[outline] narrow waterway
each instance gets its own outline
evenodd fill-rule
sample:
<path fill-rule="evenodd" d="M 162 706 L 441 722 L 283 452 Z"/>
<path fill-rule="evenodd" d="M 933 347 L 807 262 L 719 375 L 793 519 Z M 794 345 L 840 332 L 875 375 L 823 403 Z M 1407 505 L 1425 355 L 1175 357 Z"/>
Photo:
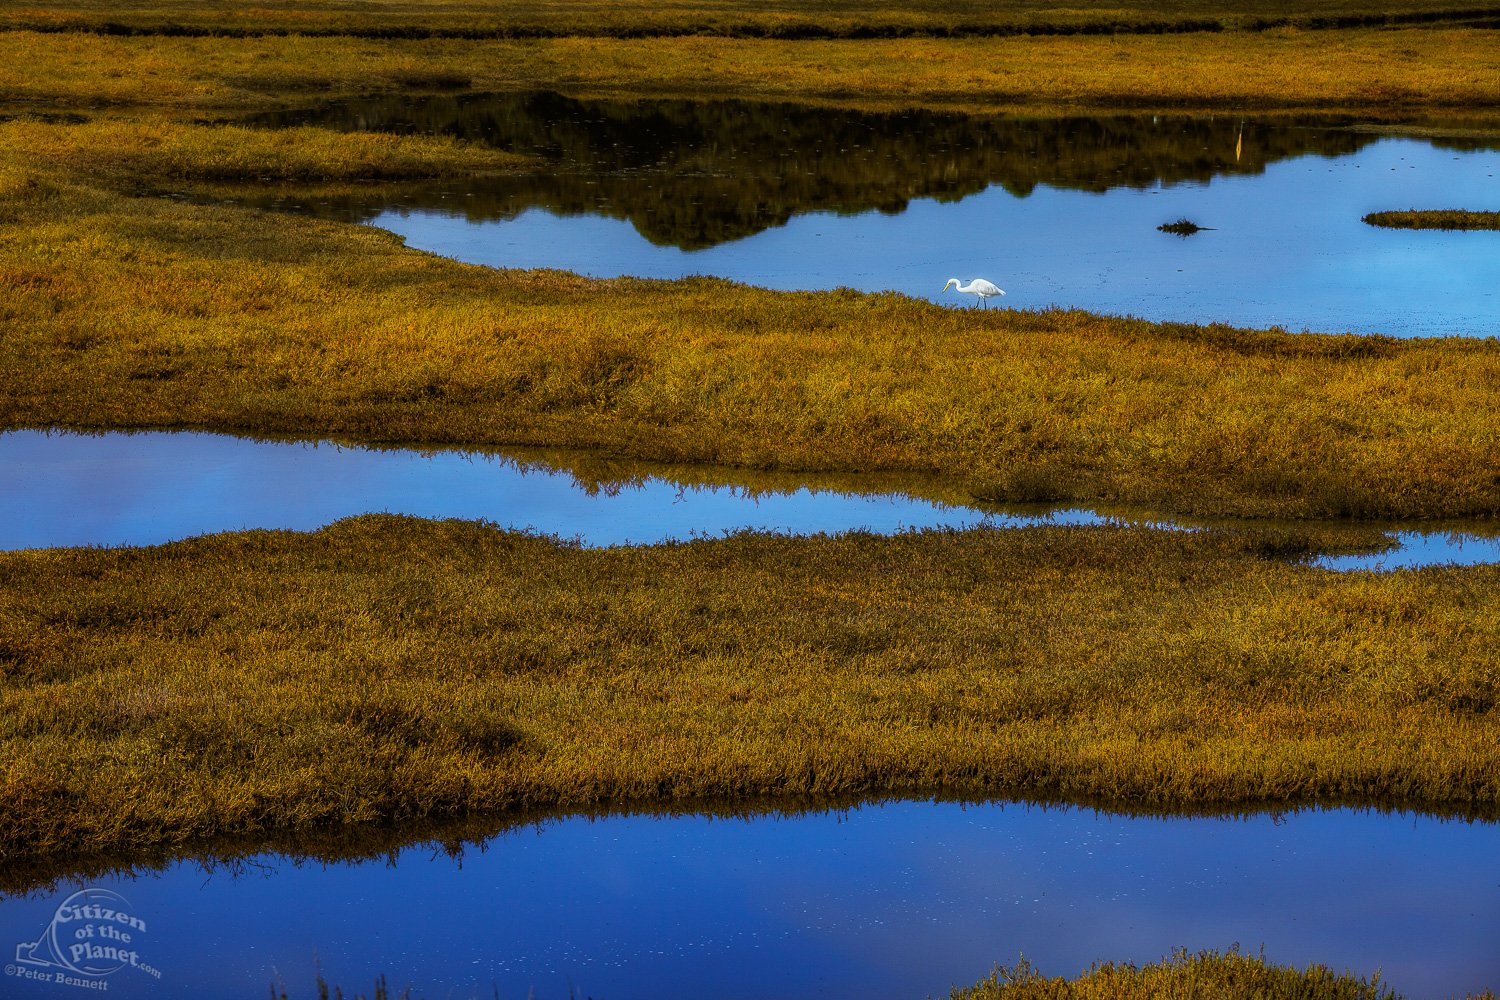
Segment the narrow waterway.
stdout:
<path fill-rule="evenodd" d="M 747 530 L 800 534 L 987 526 L 1005 528 L 1050 524 L 1088 525 L 1126 519 L 1171 528 L 1171 522 L 1144 514 L 1047 507 L 1001 508 L 972 501 L 943 503 L 895 492 L 873 477 L 861 487 L 859 477 L 771 477 L 715 469 L 724 479 L 704 482 L 702 467 L 661 467 L 624 479 L 587 479 L 539 461 L 468 451 L 375 449 L 329 443 L 260 441 L 217 434 L 174 432 L 85 434 L 21 431 L 0 434 L 0 550 L 93 545 L 149 545 L 207 533 L 255 528 L 312 530 L 348 516 L 372 512 L 475 519 L 600 546 L 653 543 Z M 1397 545 L 1381 553 L 1321 557 L 1317 564 L 1340 571 L 1500 562 L 1500 535 L 1492 523 L 1438 525 L 1386 525 Z"/>

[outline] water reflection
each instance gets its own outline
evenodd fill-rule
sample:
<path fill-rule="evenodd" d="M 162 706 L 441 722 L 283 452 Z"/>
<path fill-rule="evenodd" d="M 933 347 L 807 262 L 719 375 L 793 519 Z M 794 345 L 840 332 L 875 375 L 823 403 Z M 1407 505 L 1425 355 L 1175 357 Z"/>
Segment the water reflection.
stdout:
<path fill-rule="evenodd" d="M 212 532 L 259 528 L 313 530 L 344 517 L 370 512 L 486 520 L 507 527 L 578 539 L 584 545 L 644 544 L 750 530 L 804 534 L 864 530 L 885 533 L 918 528 L 1017 527 L 1051 524 L 1095 525 L 1115 521 L 1188 528 L 1141 511 L 986 505 L 947 481 L 919 477 L 764 473 L 696 466 L 655 466 L 579 453 L 532 453 L 522 457 L 451 450 L 374 449 L 330 443 L 258 441 L 224 435 L 177 432 L 84 434 L 21 431 L 0 434 L 0 549 L 104 545 L 149 545 Z M 1388 552 L 1317 557 L 1315 565 L 1341 570 L 1500 562 L 1500 526 L 1483 522 L 1423 526 L 1357 524 L 1350 545 L 1369 544 L 1379 527 L 1402 529 Z"/>
<path fill-rule="evenodd" d="M 150 997 L 261 995 L 272 979 L 283 979 L 297 997 L 310 995 L 317 967 L 333 982 L 366 989 L 377 971 L 425 995 L 670 997 L 937 996 L 1023 954 L 1048 973 L 1072 975 L 1100 958 L 1147 963 L 1179 947 L 1225 949 L 1236 943 L 1282 963 L 1319 962 L 1381 978 L 1407 995 L 1451 995 L 1496 986 L 1500 974 L 1500 825 L 1341 810 L 1223 819 L 1130 818 L 1069 808 L 894 801 L 840 812 L 726 821 L 705 816 L 576 818 L 513 831 L 460 854 L 414 846 L 381 861 L 343 864 L 297 863 L 271 853 L 249 857 L 232 872 L 183 862 L 141 877 L 64 880 L 45 893 L 0 901 L 0 941 L 33 941 L 67 894 L 89 884 L 119 893 L 148 925 L 144 954 L 164 975 L 159 983 L 123 970 L 109 978 L 110 995 Z"/>
<path fill-rule="evenodd" d="M 589 545 L 642 544 L 749 529 L 803 534 L 864 529 L 887 533 L 908 528 L 1034 523 L 1098 523 L 1104 519 L 1087 511 L 1004 515 L 892 493 L 862 494 L 833 486 L 811 487 L 783 478 L 772 488 L 705 483 L 657 477 L 603 480 L 585 470 L 582 478 L 547 465 L 490 454 L 454 451 L 379 450 L 328 443 L 272 442 L 196 433 L 77 435 L 26 431 L 0 435 L 0 549 L 90 545 L 153 544 L 210 532 L 251 528 L 315 529 L 347 516 L 375 512 L 488 520 L 507 527 L 579 539 Z"/>
<path fill-rule="evenodd" d="M 262 125 L 314 123 L 337 128 L 436 132 L 542 156 L 545 168 L 528 175 L 300 197 L 291 191 L 255 194 L 255 203 L 374 223 L 400 233 L 414 247 L 490 266 L 559 268 L 601 277 L 711 274 L 772 288 L 892 290 L 937 300 L 946 277 L 987 277 L 1008 290 L 1010 308 L 1066 306 L 1158 320 L 1397 335 L 1500 335 L 1500 238 L 1496 234 L 1374 231 L 1359 220 L 1370 211 L 1426 205 L 1477 209 L 1500 207 L 1500 132 L 1485 123 L 1426 124 L 1421 138 L 1391 138 L 1388 125 L 1315 117 L 1266 119 L 1137 115 L 1048 118 L 973 116 L 927 110 L 879 113 L 742 102 L 584 101 L 546 94 L 377 100 L 261 117 Z M 1210 229 L 1184 241 L 1156 228 L 1180 217 Z"/>
<path fill-rule="evenodd" d="M 386 97 L 258 116 L 251 121 L 271 127 L 311 124 L 339 129 L 444 135 L 544 158 L 548 170 L 523 177 L 483 179 L 403 191 L 394 201 L 404 210 L 443 210 L 473 221 L 511 219 L 532 208 L 558 215 L 591 215 L 628 221 L 646 240 L 659 246 L 698 250 L 751 236 L 810 212 L 898 214 L 917 198 L 954 202 L 994 185 L 1017 197 L 1027 197 L 1040 185 L 1094 192 L 1208 180 L 1221 174 L 1260 174 L 1270 162 L 1307 154 L 1346 156 L 1379 139 L 1330 126 L 1343 120 L 1311 117 L 1284 119 L 1269 127 L 1237 117 L 1085 116 L 1054 118 L 983 117 L 929 110 L 871 112 L 740 101 L 586 101 L 545 93 L 418 98 Z M 383 208 L 381 196 L 305 203 L 290 195 L 285 204 L 349 219 L 368 220 Z"/>

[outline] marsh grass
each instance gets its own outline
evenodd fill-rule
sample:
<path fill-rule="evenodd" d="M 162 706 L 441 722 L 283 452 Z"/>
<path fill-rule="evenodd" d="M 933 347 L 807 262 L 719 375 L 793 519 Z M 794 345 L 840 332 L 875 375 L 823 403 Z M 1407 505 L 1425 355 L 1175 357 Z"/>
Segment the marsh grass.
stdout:
<path fill-rule="evenodd" d="M 1048 117 L 957 114 L 918 109 L 882 113 L 771 102 L 609 99 L 585 102 L 552 93 L 405 95 L 335 101 L 304 109 L 245 116 L 244 122 L 270 128 L 314 124 L 329 128 L 481 137 L 486 144 L 536 155 L 553 168 L 497 183 L 447 184 L 404 190 L 391 201 L 368 193 L 330 206 L 299 196 L 299 210 L 330 218 L 368 218 L 388 206 L 407 211 L 453 211 L 452 197 L 461 193 L 463 214 L 472 221 L 513 219 L 519 212 L 541 210 L 566 216 L 602 211 L 627 220 L 649 242 L 692 251 L 751 236 L 809 212 L 896 212 L 921 199 L 951 201 L 999 185 L 1015 197 L 1028 197 L 1041 186 L 1100 192 L 1115 187 L 1210 181 L 1227 174 L 1254 174 L 1290 157 L 1351 155 L 1377 140 L 1345 130 L 1343 116 L 1299 115 L 1257 120 L 1244 144 L 1243 123 L 1229 116 L 1128 114 Z M 642 129 L 654 135 L 670 131 L 671 143 L 639 143 Z"/>
<path fill-rule="evenodd" d="M 350 519 L 314 533 L 243 532 L 145 548 L 0 553 L 0 850 L 9 861 L 186 844 L 221 835 L 262 835 L 530 809 L 933 791 L 1188 810 L 1345 802 L 1491 814 L 1500 804 L 1500 730 L 1494 650 L 1500 647 L 1500 567 L 1338 575 L 1282 561 L 1286 551 L 1321 547 L 1319 533 L 1173 533 L 1126 527 L 797 538 L 758 535 L 640 548 L 588 550 L 477 524 L 380 516 Z"/>
<path fill-rule="evenodd" d="M 439 136 L 401 136 L 381 133 L 337 132 L 307 126 L 272 130 L 226 125 L 192 125 L 166 120 L 126 120 L 111 118 L 64 124 L 23 116 L 0 124 L 5 143 L 31 163 L 66 169 L 69 173 L 126 184 L 172 181 L 280 183 L 304 184 L 337 181 L 393 181 L 464 175 L 511 173 L 536 163 L 532 159 Z"/>
<path fill-rule="evenodd" d="M 1170 958 L 1140 966 L 1128 963 L 1098 963 L 1074 979 L 1044 976 L 1023 958 L 1014 966 L 1001 966 L 978 985 L 953 989 L 950 1000 L 1189 1000 L 1203 996 L 1219 1000 L 1404 1000 L 1382 981 L 1379 972 L 1367 978 L 1314 963 L 1302 968 L 1270 962 L 1263 955 L 1244 955 L 1236 948 L 1222 953 L 1210 950 L 1193 953 L 1178 950 Z M 377 978 L 371 1000 L 387 1000 L 393 995 L 383 974 Z M 273 1000 L 290 1000 L 284 985 L 278 984 L 272 990 Z M 319 998 L 329 996 L 329 986 L 319 974 L 316 987 Z M 1494 1000 L 1492 991 L 1468 995 L 1469 1000 Z M 410 987 L 400 996 L 411 997 Z"/>
<path fill-rule="evenodd" d="M 950 1000 L 1191 1000 L 1202 996 L 1219 1000 L 1404 1000 L 1381 980 L 1379 973 L 1367 978 L 1314 963 L 1302 968 L 1269 962 L 1263 955 L 1247 956 L 1233 949 L 1223 953 L 1210 950 L 1193 953 L 1178 951 L 1169 958 L 1142 966 L 1126 963 L 1099 963 L 1075 978 L 1046 977 L 1023 959 L 1013 966 L 1001 966 L 978 985 L 953 989 Z M 384 974 L 377 978 L 371 1000 L 389 1000 L 393 995 Z M 283 983 L 272 985 L 272 1000 L 290 1000 Z M 326 1000 L 331 989 L 320 974 L 316 986 L 317 995 Z M 1494 1000 L 1492 991 L 1468 996 L 1468 1000 Z M 400 996 L 408 999 L 413 995 L 409 987 Z M 342 999 L 342 991 L 334 986 L 333 994 Z"/>
<path fill-rule="evenodd" d="M 1462 339 L 1405 342 L 1379 337 L 1297 335 L 1108 318 L 1077 312 L 958 311 L 892 294 L 770 292 L 712 279 L 595 281 L 557 272 L 492 271 L 410 251 L 383 231 L 243 210 L 129 197 L 96 187 L 87 169 L 33 167 L 38 155 L 95 126 L 0 123 L 0 279 L 11 292 L 0 307 L 0 427 L 189 428 L 397 443 L 600 448 L 647 460 L 707 462 L 756 468 L 938 475 L 989 500 L 1110 503 L 1209 516 L 1456 517 L 1500 512 L 1500 431 L 1491 419 L 1500 382 L 1500 342 Z"/>
<path fill-rule="evenodd" d="M 151 878 L 173 869 L 188 869 L 207 876 L 242 878 L 264 870 L 267 853 L 295 865 L 395 864 L 405 852 L 431 857 L 444 856 L 459 864 L 472 852 L 484 853 L 491 841 L 504 835 L 542 830 L 561 823 L 621 817 L 707 817 L 726 820 L 777 819 L 850 810 L 906 799 L 890 795 L 742 796 L 734 799 L 681 799 L 624 806 L 606 804 L 568 809 L 529 809 L 354 826 L 334 826 L 220 835 L 192 842 L 121 845 L 112 850 L 0 859 L 0 896 L 44 896 L 62 891 L 70 882 Z M 982 804 L 990 800 L 935 792 L 923 795 L 923 801 Z M 1075 806 L 1023 800 L 1019 803 L 1028 809 L 1071 808 Z M 1213 817 L 1256 815 L 1262 810 L 1205 811 Z M 1166 815 L 1159 810 L 1121 810 L 1122 814 L 1156 818 Z"/>
<path fill-rule="evenodd" d="M 1500 230 L 1500 211 L 1428 210 L 1410 210 L 1406 211 L 1385 211 L 1365 215 L 1362 221 L 1368 224 L 1387 228 L 1461 230 Z"/>
<path fill-rule="evenodd" d="M 1178 998 L 1207 997 L 1224 1000 L 1399 1000 L 1401 996 L 1381 981 L 1378 972 L 1369 979 L 1316 964 L 1302 968 L 1268 962 L 1263 955 L 1246 955 L 1233 950 L 1223 953 L 1208 950 L 1192 954 L 1179 950 L 1171 958 L 1141 966 L 1125 963 L 1099 963 L 1074 979 L 1046 977 L 1024 960 L 1014 966 L 997 968 L 987 979 L 971 987 L 954 989 L 951 1000 L 1174 1000 Z M 1494 994 L 1487 991 L 1471 1000 L 1492 1000 Z"/>
<path fill-rule="evenodd" d="M 629 39 L 563 38 L 528 41 L 390 40 L 288 36 L 241 38 L 123 37 L 0 31 L 0 100 L 56 109 L 143 104 L 180 111 L 272 108 L 296 101 L 447 88 L 462 77 L 476 92 L 562 91 L 575 95 L 726 97 L 820 102 L 873 107 L 944 106 L 977 109 L 1135 108 L 1412 110 L 1438 108 L 1472 111 L 1500 107 L 1500 50 L 1493 31 L 1432 29 L 1305 32 L 1287 29 L 1258 33 L 962 39 L 780 40 L 703 37 Z"/>

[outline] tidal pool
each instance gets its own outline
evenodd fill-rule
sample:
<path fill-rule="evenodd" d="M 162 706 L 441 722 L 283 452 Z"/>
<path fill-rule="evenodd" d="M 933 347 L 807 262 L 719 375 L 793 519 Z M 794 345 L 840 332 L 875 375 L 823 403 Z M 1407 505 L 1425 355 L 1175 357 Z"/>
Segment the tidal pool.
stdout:
<path fill-rule="evenodd" d="M 504 527 L 575 539 L 586 546 L 644 544 L 748 530 L 800 534 L 975 527 L 1013 528 L 1047 524 L 1097 525 L 1120 520 L 1192 530 L 1147 514 L 1047 507 L 1001 508 L 975 501 L 944 503 L 893 492 L 880 477 L 755 476 L 733 470 L 708 470 L 724 480 L 703 482 L 699 467 L 656 467 L 648 474 L 599 462 L 595 478 L 585 475 L 586 463 L 568 472 L 546 463 L 478 452 L 375 449 L 321 442 L 260 441 L 215 434 L 180 432 L 80 434 L 65 432 L 18 431 L 0 434 L 0 549 L 106 545 L 150 545 L 206 533 L 254 528 L 312 530 L 344 517 L 373 512 L 485 520 Z M 1341 570 L 1500 562 L 1500 540 L 1492 524 L 1388 526 L 1397 545 L 1386 552 L 1320 557 L 1315 564 Z"/>
<path fill-rule="evenodd" d="M 940 291 L 948 277 L 988 277 L 1009 292 L 1004 305 L 1020 308 L 1070 307 L 1163 320 L 1395 335 L 1500 336 L 1500 233 L 1396 231 L 1366 226 L 1363 214 L 1411 207 L 1500 209 L 1500 139 L 1396 139 L 1358 130 L 1353 119 L 1142 116 L 1019 118 L 933 112 L 871 113 L 745 102 L 581 101 L 545 94 L 365 101 L 259 118 L 265 126 L 311 123 L 338 128 L 442 133 L 543 157 L 547 169 L 522 177 L 439 184 L 310 204 L 291 195 L 269 203 L 373 223 L 401 234 L 414 247 L 493 267 L 555 267 L 600 277 L 714 275 L 772 288 L 890 290 L 960 305 L 970 300 Z M 1207 229 L 1185 239 L 1156 229 L 1184 216 Z"/>
<path fill-rule="evenodd" d="M 0 943 L 45 961 L 87 922 L 69 922 L 58 940 L 46 934 L 60 905 L 85 888 L 143 923 L 130 945 L 161 978 L 128 966 L 100 978 L 117 997 L 263 997 L 274 980 L 296 998 L 313 996 L 316 971 L 345 990 L 369 990 L 377 973 L 423 997 L 789 998 L 831 996 L 922 1000 L 1025 957 L 1047 974 L 1075 975 L 1097 960 L 1150 962 L 1177 948 L 1260 951 L 1277 963 L 1321 963 L 1382 980 L 1410 997 L 1445 997 L 1500 984 L 1500 825 L 1337 809 L 1235 818 L 1131 818 L 1079 809 L 902 801 L 833 812 L 728 820 L 704 816 L 575 818 L 516 829 L 453 855 L 433 845 L 409 847 L 374 860 L 331 864 L 263 854 L 227 867 L 181 861 L 157 873 L 64 880 L 43 891 L 0 899 Z M 8 964 L 5 997 L 73 996 L 73 990 L 15 978 L 15 968 L 49 971 L 46 965 Z"/>
<path fill-rule="evenodd" d="M 1101 523 L 1106 519 L 1088 510 L 1005 514 L 881 493 L 866 494 L 826 488 L 754 489 L 729 485 L 691 485 L 652 475 L 629 483 L 585 481 L 568 472 L 492 454 L 447 450 L 427 452 L 373 449 L 322 442 L 274 442 L 198 433 L 80 434 L 25 431 L 0 434 L 0 549 L 92 545 L 153 544 L 211 532 L 252 528 L 315 529 L 343 517 L 371 512 L 488 520 L 504 527 L 576 539 L 587 545 L 645 544 L 749 529 L 801 534 L 862 529 L 887 533 L 907 528 L 1044 523 Z"/>

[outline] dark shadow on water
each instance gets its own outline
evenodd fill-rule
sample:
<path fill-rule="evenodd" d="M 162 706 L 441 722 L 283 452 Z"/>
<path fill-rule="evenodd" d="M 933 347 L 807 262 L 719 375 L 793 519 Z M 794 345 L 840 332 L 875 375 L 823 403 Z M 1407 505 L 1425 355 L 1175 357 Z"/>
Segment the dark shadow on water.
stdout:
<path fill-rule="evenodd" d="M 1491 822 L 1361 807 L 1231 811 L 1190 816 L 1101 811 L 1097 804 L 965 799 L 915 794 L 911 797 L 652 807 L 479 818 L 456 823 L 194 845 L 126 859 L 76 859 L 52 869 L 0 867 L 0 935 L 8 946 L 67 945 L 55 935 L 62 906 L 84 892 L 120 901 L 144 926 L 131 945 L 161 977 L 122 967 L 108 982 L 109 995 L 130 998 L 264 996 L 267 982 L 286 984 L 289 996 L 317 996 L 317 979 L 349 986 L 385 975 L 394 989 L 424 996 L 687 997 L 939 996 L 1023 955 L 1052 973 L 1072 975 L 1098 960 L 1152 962 L 1178 948 L 1263 948 L 1271 961 L 1375 972 L 1408 996 L 1463 994 L 1500 982 L 1493 942 L 1500 933 L 1500 827 Z"/>
<path fill-rule="evenodd" d="M 1402 337 L 1494 335 L 1500 327 L 1493 261 L 1443 237 L 1412 243 L 1360 224 L 1363 214 L 1439 195 L 1452 207 L 1489 208 L 1500 132 L 1493 112 L 1432 118 L 1386 110 L 1359 115 L 1258 116 L 1119 113 L 1047 117 L 920 109 L 884 111 L 741 101 L 583 99 L 538 93 L 365 99 L 247 119 L 268 129 L 295 125 L 444 135 L 530 155 L 537 166 L 511 174 L 387 185 L 347 183 L 316 188 L 179 184 L 146 192 L 376 224 L 416 249 L 491 268 L 558 268 L 587 276 L 674 279 L 709 274 L 769 289 L 890 291 L 953 305 L 940 291 L 945 278 L 984 276 L 1007 289 L 1012 308 L 1066 307 L 1160 321 Z M 1152 231 L 1180 214 L 1216 231 L 1212 239 L 1177 240 Z"/>
<path fill-rule="evenodd" d="M 948 788 L 891 793 L 837 796 L 763 796 L 735 800 L 699 799 L 595 805 L 570 809 L 550 808 L 424 821 L 231 836 L 190 843 L 158 845 L 126 852 L 0 862 L 0 900 L 50 894 L 67 881 L 146 878 L 182 865 L 235 878 L 263 878 L 280 863 L 295 867 L 379 863 L 395 867 L 402 854 L 420 853 L 461 864 L 468 854 L 483 854 L 495 839 L 526 830 L 543 831 L 561 824 L 590 824 L 620 818 L 671 820 L 690 819 L 743 823 L 842 815 L 893 804 L 929 803 L 937 807 L 1021 809 L 1027 811 L 1077 812 L 1129 821 L 1253 820 L 1267 818 L 1278 825 L 1294 814 L 1340 811 L 1377 816 L 1407 816 L 1465 824 L 1500 824 L 1500 807 L 1479 809 L 1437 808 L 1409 801 L 1372 802 L 1352 800 L 1227 804 L 1168 809 L 1103 798 L 1037 799 L 998 791 L 993 795 L 961 794 Z"/>
<path fill-rule="evenodd" d="M 1153 962 L 1176 948 L 1264 947 L 1269 960 L 1375 972 L 1408 995 L 1451 995 L 1500 982 L 1493 942 L 1500 929 L 1500 826 L 1466 817 L 1356 807 L 1225 811 L 1189 816 L 1103 811 L 1094 803 L 1053 804 L 914 795 L 909 798 L 767 801 L 732 806 L 692 804 L 481 818 L 450 824 L 193 846 L 151 857 L 81 860 L 53 871 L 4 869 L 0 932 L 7 942 L 43 942 L 63 904 L 84 890 L 120 900 L 145 926 L 132 945 L 162 976 L 159 982 L 125 968 L 109 980 L 110 995 L 142 998 L 264 995 L 266 982 L 285 983 L 291 996 L 314 996 L 316 977 L 350 986 L 385 975 L 395 989 L 426 996 L 803 997 L 830 996 L 935 997 L 1023 954 L 1054 972 L 1071 974 L 1098 960 Z"/>
<path fill-rule="evenodd" d="M 652 243 L 691 251 L 741 239 L 810 212 L 901 213 L 913 199 L 959 200 L 996 184 L 1020 198 L 1042 185 L 1093 192 L 1207 181 L 1221 175 L 1262 173 L 1270 162 L 1310 154 L 1332 157 L 1353 154 L 1381 137 L 1346 130 L 1347 117 L 1307 116 L 1248 122 L 1237 116 L 1110 115 L 1033 118 L 970 115 L 932 110 L 874 112 L 743 101 L 584 100 L 543 94 L 371 98 L 315 108 L 258 115 L 248 122 L 267 127 L 313 125 L 342 130 L 444 135 L 544 159 L 548 169 L 531 175 L 432 184 L 364 196 L 301 199 L 292 191 L 261 203 L 353 221 L 368 221 L 386 209 L 443 209 L 474 221 L 510 219 L 533 207 L 561 215 L 590 214 L 628 220 Z"/>

